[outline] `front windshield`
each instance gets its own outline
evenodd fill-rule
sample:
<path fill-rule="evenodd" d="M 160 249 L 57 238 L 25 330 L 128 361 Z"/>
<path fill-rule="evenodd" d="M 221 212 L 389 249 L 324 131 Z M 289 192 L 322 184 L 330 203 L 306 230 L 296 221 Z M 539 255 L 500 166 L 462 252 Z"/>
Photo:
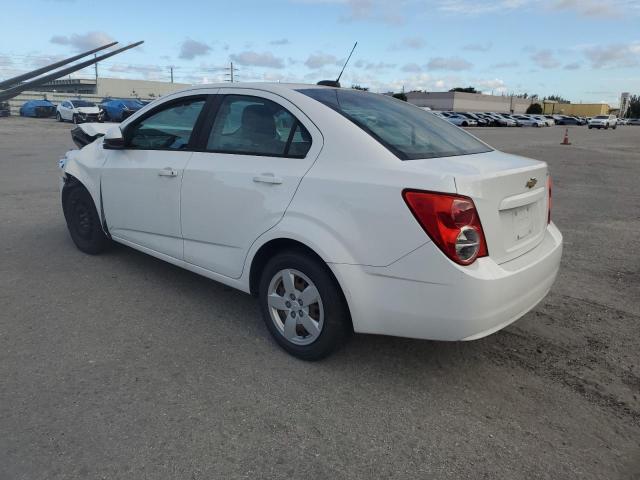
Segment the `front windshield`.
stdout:
<path fill-rule="evenodd" d="M 96 105 L 93 103 L 88 101 L 80 100 L 74 100 L 72 102 L 75 107 L 93 107 Z"/>
<path fill-rule="evenodd" d="M 463 130 L 429 112 L 402 101 L 383 95 L 353 90 L 322 88 L 307 88 L 298 91 L 324 104 L 344 116 L 369 134 L 402 160 L 420 159 L 473 154 L 492 151 L 492 149 Z"/>

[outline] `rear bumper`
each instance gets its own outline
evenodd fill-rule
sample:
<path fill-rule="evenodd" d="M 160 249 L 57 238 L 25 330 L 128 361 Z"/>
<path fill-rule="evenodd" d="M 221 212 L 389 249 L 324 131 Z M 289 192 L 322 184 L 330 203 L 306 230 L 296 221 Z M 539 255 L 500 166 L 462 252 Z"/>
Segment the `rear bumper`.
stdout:
<path fill-rule="evenodd" d="M 543 241 L 531 251 L 509 262 L 497 264 L 490 258 L 481 258 L 469 267 L 461 267 L 448 260 L 432 242 L 428 243 L 387 267 L 370 267 L 354 265 L 332 264 L 331 268 L 341 284 L 349 303 L 355 331 L 359 332 L 438 340 L 474 340 L 498 331 L 523 316 L 545 297 L 556 278 L 562 253 L 562 235 L 552 223 L 547 228 Z"/>

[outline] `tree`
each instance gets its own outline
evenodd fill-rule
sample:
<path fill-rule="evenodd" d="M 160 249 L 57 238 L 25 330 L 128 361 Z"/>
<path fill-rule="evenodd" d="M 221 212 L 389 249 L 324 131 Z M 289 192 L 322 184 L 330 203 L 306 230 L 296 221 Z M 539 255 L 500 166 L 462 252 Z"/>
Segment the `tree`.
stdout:
<path fill-rule="evenodd" d="M 542 106 L 538 103 L 533 103 L 527 108 L 526 113 L 529 114 L 534 114 L 538 115 L 543 113 Z"/>
<path fill-rule="evenodd" d="M 358 84 L 354 84 L 350 87 L 353 89 L 364 91 L 368 91 L 369 89 L 369 87 L 364 87 Z"/>
<path fill-rule="evenodd" d="M 568 104 L 571 102 L 568 100 L 558 95 L 554 94 L 544 98 L 544 100 L 554 101 L 560 103 L 564 104 Z"/>
<path fill-rule="evenodd" d="M 405 93 L 403 92 L 399 92 L 401 93 L 395 93 L 394 92 L 393 97 L 401 100 L 406 102 L 407 101 L 407 97 Z"/>
<path fill-rule="evenodd" d="M 626 118 L 640 118 L 640 95 L 631 95 L 629 98 L 629 107 L 626 114 Z"/>
<path fill-rule="evenodd" d="M 478 91 L 473 87 L 469 86 L 470 87 L 456 87 L 449 90 L 450 92 L 454 92 L 473 93 L 482 93 Z"/>

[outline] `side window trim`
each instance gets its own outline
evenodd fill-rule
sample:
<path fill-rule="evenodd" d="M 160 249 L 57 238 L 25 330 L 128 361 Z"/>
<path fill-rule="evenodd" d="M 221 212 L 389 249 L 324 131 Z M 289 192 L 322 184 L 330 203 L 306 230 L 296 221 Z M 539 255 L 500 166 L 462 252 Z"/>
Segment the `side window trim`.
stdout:
<path fill-rule="evenodd" d="M 298 126 L 308 131 L 300 121 L 296 115 L 289 111 L 289 109 L 277 102 L 268 98 L 250 93 L 231 93 L 227 94 L 221 93 L 210 95 L 213 97 L 210 110 L 205 121 L 203 122 L 197 145 L 197 151 L 208 153 L 213 153 L 268 157 L 281 158 L 291 158 L 302 159 L 306 157 L 313 144 L 313 138 L 309 132 L 310 145 L 306 155 L 289 155 L 289 150 L 296 130 Z M 270 154 L 236 151 L 230 151 L 218 149 L 208 149 L 207 144 L 217 116 L 224 99 L 229 96 L 243 96 L 254 97 L 270 101 L 278 104 L 290 114 L 295 120 L 290 132 L 284 153 L 282 154 Z"/>
<path fill-rule="evenodd" d="M 127 150 L 158 151 L 190 152 L 197 151 L 195 147 L 195 141 L 198 137 L 198 129 L 200 125 L 207 108 L 209 97 L 211 95 L 203 94 L 179 97 L 162 103 L 140 117 L 133 122 L 127 125 L 123 135 L 125 142 L 125 147 Z M 142 148 L 130 145 L 130 132 L 145 120 L 154 115 L 174 105 L 182 103 L 188 100 L 191 101 L 205 100 L 205 103 L 200 112 L 192 130 L 187 148 L 178 150 L 167 148 Z"/>

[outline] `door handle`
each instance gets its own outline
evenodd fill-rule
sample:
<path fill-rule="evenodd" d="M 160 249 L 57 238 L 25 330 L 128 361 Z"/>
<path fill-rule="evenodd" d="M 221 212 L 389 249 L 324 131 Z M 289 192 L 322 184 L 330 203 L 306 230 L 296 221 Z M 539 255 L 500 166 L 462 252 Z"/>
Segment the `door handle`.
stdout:
<path fill-rule="evenodd" d="M 179 174 L 178 173 L 177 171 L 169 167 L 166 167 L 158 171 L 158 175 L 160 176 L 175 177 Z"/>
<path fill-rule="evenodd" d="M 282 184 L 283 182 L 282 178 L 274 176 L 274 174 L 270 173 L 263 173 L 263 174 L 256 176 L 253 177 L 253 181 L 256 182 L 266 183 L 271 184 Z"/>

